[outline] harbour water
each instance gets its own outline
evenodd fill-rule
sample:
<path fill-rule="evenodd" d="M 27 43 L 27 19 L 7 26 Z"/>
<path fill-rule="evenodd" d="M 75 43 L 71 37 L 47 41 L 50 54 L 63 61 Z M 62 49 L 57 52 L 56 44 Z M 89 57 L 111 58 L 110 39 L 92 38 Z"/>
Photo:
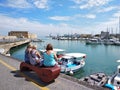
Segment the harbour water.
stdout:
<path fill-rule="evenodd" d="M 99 72 L 103 72 L 108 75 L 112 75 L 116 70 L 118 64 L 119 65 L 120 63 L 118 63 L 115 61 L 120 59 L 120 46 L 110 45 L 86 45 L 84 41 L 79 41 L 81 40 L 76 41 L 66 40 L 56 40 L 48 39 L 44 39 L 44 42 L 34 42 L 34 44 L 36 44 L 38 49 L 44 49 L 44 47 L 47 43 L 51 43 L 54 47 L 54 48 L 58 48 L 65 49 L 67 53 L 68 52 L 76 52 L 83 53 L 87 54 L 86 61 L 86 65 L 84 67 L 74 74 L 74 77 L 79 78 L 87 76 L 93 73 Z M 21 60 L 24 60 L 24 51 L 26 47 L 26 45 L 24 46 L 20 46 L 22 47 L 15 48 L 10 51 L 11 55 L 12 56 Z"/>

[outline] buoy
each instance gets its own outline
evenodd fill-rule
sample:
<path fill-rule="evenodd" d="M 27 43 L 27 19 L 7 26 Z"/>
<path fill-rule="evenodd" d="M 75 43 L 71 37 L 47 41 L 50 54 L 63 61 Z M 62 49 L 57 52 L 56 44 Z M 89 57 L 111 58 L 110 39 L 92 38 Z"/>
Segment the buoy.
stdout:
<path fill-rule="evenodd" d="M 73 75 L 73 71 L 71 69 L 69 73 L 71 75 Z"/>

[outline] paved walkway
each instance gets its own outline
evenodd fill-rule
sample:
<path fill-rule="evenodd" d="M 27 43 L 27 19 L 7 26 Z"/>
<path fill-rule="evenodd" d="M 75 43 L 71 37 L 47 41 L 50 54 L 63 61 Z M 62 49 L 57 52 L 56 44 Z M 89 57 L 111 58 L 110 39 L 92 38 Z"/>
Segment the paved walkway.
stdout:
<path fill-rule="evenodd" d="M 19 61 L 16 59 L 9 57 L 4 56 L 0 54 L 0 90 L 101 90 L 97 88 L 98 89 L 92 89 L 76 82 L 70 79 L 65 79 L 67 78 L 65 77 L 70 78 L 65 75 L 61 74 L 54 82 L 48 83 L 44 83 L 41 81 L 40 80 L 38 76 L 33 72 L 25 72 L 23 73 L 19 71 L 19 69 L 20 61 Z"/>

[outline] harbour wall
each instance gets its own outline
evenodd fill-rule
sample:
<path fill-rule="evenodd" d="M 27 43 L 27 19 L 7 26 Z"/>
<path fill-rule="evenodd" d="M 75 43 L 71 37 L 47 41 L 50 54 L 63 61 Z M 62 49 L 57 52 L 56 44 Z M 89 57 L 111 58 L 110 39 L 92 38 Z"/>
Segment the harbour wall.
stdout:
<path fill-rule="evenodd" d="M 10 43 L 6 42 L 8 43 L 0 43 L 0 49 L 2 49 L 2 54 L 6 54 L 5 55 L 9 54 L 9 50 L 14 47 L 15 47 L 25 44 L 30 43 L 31 40 L 29 39 L 24 39 L 26 40 L 21 40 L 13 42 L 8 42 Z"/>

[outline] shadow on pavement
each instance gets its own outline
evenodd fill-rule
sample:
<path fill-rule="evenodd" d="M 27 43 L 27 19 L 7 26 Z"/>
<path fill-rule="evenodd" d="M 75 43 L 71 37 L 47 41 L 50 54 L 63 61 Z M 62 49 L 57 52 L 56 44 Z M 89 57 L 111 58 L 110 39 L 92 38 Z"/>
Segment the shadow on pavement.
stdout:
<path fill-rule="evenodd" d="M 19 70 L 15 70 L 17 71 L 11 71 L 11 73 L 12 73 L 14 77 L 19 78 L 23 78 L 24 77 L 26 81 L 30 81 L 31 83 L 31 81 L 38 85 L 43 87 L 53 83 L 56 81 L 54 80 L 48 83 L 46 83 L 40 80 L 40 79 L 36 73 L 32 71 L 26 71 L 22 72 Z"/>

